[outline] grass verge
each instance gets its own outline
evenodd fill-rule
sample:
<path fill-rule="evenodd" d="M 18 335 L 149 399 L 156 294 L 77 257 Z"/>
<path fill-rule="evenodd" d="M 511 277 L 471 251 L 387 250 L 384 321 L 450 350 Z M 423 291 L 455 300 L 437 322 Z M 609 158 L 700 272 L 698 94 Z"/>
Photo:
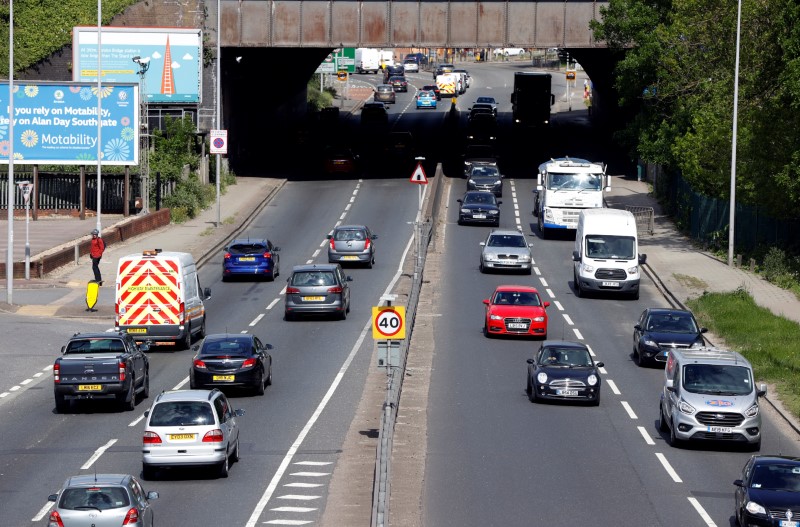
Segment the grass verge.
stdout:
<path fill-rule="evenodd" d="M 800 417 L 800 395 L 796 388 L 800 383 L 800 324 L 786 318 L 777 316 L 768 310 L 757 305 L 749 294 L 743 288 L 731 293 L 707 293 L 686 302 L 693 311 L 699 323 L 721 337 L 729 348 L 740 352 L 750 361 L 754 369 L 756 383 L 765 382 L 775 386 L 777 394 L 785 408 L 796 417 Z"/>

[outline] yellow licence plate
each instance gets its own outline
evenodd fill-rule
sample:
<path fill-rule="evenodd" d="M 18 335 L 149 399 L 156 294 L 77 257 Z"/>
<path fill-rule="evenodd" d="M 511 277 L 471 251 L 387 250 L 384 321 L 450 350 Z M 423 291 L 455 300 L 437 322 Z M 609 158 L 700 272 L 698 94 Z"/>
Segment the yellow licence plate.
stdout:
<path fill-rule="evenodd" d="M 102 386 L 98 384 L 94 384 L 90 385 L 78 385 L 78 390 L 81 391 L 98 391 L 102 390 Z"/>
<path fill-rule="evenodd" d="M 358 257 L 356 256 L 345 256 L 344 255 L 343 260 L 358 260 Z"/>
<path fill-rule="evenodd" d="M 213 375 L 212 378 L 215 381 L 233 381 L 235 377 L 234 375 Z"/>
<path fill-rule="evenodd" d="M 195 434 L 168 434 L 169 439 L 172 440 L 192 440 L 195 438 Z"/>
<path fill-rule="evenodd" d="M 255 261 L 255 257 L 240 257 L 239 260 L 241 262 L 250 262 Z"/>
<path fill-rule="evenodd" d="M 305 301 L 323 301 L 325 297 L 321 296 L 304 296 L 303 299 Z"/>
<path fill-rule="evenodd" d="M 147 333 L 147 329 L 145 328 L 128 328 L 125 332 L 132 334 L 145 334 Z"/>

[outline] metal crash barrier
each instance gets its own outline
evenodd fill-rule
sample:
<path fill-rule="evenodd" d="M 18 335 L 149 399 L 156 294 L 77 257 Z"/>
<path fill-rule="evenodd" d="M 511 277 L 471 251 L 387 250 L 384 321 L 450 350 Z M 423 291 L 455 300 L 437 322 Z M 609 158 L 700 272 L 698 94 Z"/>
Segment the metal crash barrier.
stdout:
<path fill-rule="evenodd" d="M 637 230 L 641 232 L 646 232 L 652 236 L 654 233 L 654 211 L 653 207 L 631 206 L 626 206 L 626 210 L 627 210 L 633 213 L 637 226 Z"/>

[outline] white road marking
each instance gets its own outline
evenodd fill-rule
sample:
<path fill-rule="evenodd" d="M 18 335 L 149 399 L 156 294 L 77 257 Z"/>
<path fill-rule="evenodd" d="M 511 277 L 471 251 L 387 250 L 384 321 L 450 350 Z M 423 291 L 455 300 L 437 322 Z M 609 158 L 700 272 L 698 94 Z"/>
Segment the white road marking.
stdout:
<path fill-rule="evenodd" d="M 306 525 L 314 522 L 311 521 L 299 520 L 272 520 L 265 522 L 265 524 L 274 525 L 286 525 L 293 526 Z"/>
<path fill-rule="evenodd" d="M 293 464 L 299 465 L 316 466 L 324 466 L 332 464 L 332 462 L 318 461 L 299 461 Z"/>
<path fill-rule="evenodd" d="M 545 278 L 544 277 L 540 277 L 540 281 L 543 287 L 548 287 L 548 284 Z"/>
<path fill-rule="evenodd" d="M 117 442 L 117 439 L 110 440 L 104 445 L 97 449 L 94 453 L 81 468 L 83 470 L 89 469 L 100 456 L 110 447 Z"/>
<path fill-rule="evenodd" d="M 302 501 L 308 501 L 315 500 L 321 498 L 321 496 L 303 495 L 282 495 L 277 497 L 279 499 L 295 500 Z"/>
<path fill-rule="evenodd" d="M 325 484 L 319 483 L 308 483 L 294 482 L 292 483 L 288 483 L 282 486 L 290 487 L 307 488 L 313 488 L 322 486 Z"/>
<path fill-rule="evenodd" d="M 267 308 L 265 309 L 270 310 L 280 301 L 280 298 L 275 298 L 267 307 Z"/>
<path fill-rule="evenodd" d="M 301 477 L 323 477 L 328 476 L 332 473 L 324 472 L 298 472 L 294 473 L 291 473 L 290 476 Z"/>
<path fill-rule="evenodd" d="M 686 497 L 701 517 L 707 526 L 712 527 L 716 527 L 715 523 L 700 504 L 696 498 L 692 497 Z"/>
<path fill-rule="evenodd" d="M 534 271 L 537 276 L 541 276 L 541 273 L 538 267 L 533 267 Z"/>
<path fill-rule="evenodd" d="M 305 507 L 279 507 L 270 509 L 271 511 L 280 512 L 297 512 L 301 513 L 306 512 L 311 512 L 319 509 L 316 508 Z"/>
<path fill-rule="evenodd" d="M 664 455 L 661 453 L 656 453 L 655 455 L 659 460 L 666 471 L 670 476 L 674 482 L 678 483 L 682 483 L 682 480 L 671 466 Z"/>
<path fill-rule="evenodd" d="M 135 426 L 145 418 L 144 414 L 143 414 L 133 421 L 127 426 L 132 427 L 134 427 Z"/>
<path fill-rule="evenodd" d="M 563 317 L 570 326 L 574 326 L 574 322 L 573 322 L 568 314 L 564 313 L 562 315 Z"/>
<path fill-rule="evenodd" d="M 173 386 L 172 390 L 178 390 L 182 388 L 185 384 L 189 382 L 189 377 L 187 376 L 174 387 Z"/>
<path fill-rule="evenodd" d="M 574 328 L 573 331 L 576 336 L 577 339 L 580 340 L 584 340 L 583 336 L 577 328 Z"/>
<path fill-rule="evenodd" d="M 48 501 L 40 510 L 31 520 L 31 521 L 36 522 L 40 521 L 49 511 L 50 509 L 54 504 L 54 502 L 50 502 Z"/>
<path fill-rule="evenodd" d="M 312 258 L 316 258 L 319 254 L 321 250 L 322 249 L 318 249 L 314 251 L 312 255 Z"/>
<path fill-rule="evenodd" d="M 554 305 L 561 311 L 565 310 L 564 309 L 562 304 L 558 301 L 554 301 Z"/>
<path fill-rule="evenodd" d="M 647 444 L 650 445 L 655 445 L 655 443 L 648 433 L 645 427 L 639 426 L 637 428 Z"/>
<path fill-rule="evenodd" d="M 555 298 L 555 295 L 551 289 L 547 288 L 546 291 L 547 292 L 549 297 L 551 298 Z"/>
<path fill-rule="evenodd" d="M 628 414 L 631 419 L 638 419 L 638 417 L 631 407 L 627 401 L 621 401 L 621 404 Z"/>
<path fill-rule="evenodd" d="M 616 395 L 621 395 L 621 392 L 614 381 L 610 379 L 606 379 L 607 384 L 608 384 L 612 391 Z"/>
<path fill-rule="evenodd" d="M 19 384 L 23 385 L 26 385 L 33 381 L 33 379 L 29 378 L 24 380 Z"/>

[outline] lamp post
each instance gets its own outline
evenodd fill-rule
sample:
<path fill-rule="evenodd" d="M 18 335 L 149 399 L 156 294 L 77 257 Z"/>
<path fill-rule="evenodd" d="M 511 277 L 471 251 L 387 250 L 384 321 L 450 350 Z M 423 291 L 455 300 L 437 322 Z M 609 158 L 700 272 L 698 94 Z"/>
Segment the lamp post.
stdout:
<path fill-rule="evenodd" d="M 101 47 L 102 0 L 98 0 L 97 5 L 97 26 L 98 30 L 97 35 L 97 198 L 97 215 L 96 228 L 102 237 L 101 209 L 102 191 L 101 169 L 102 147 L 101 133 L 102 127 L 102 91 L 101 84 L 102 70 Z"/>
<path fill-rule="evenodd" d="M 13 304 L 13 229 L 15 189 L 14 182 L 14 112 L 13 103 L 14 99 L 13 90 L 14 85 L 13 36 L 14 25 L 13 10 L 13 0 L 10 0 L 9 5 L 9 83 L 8 87 L 9 91 L 9 102 L 8 106 L 9 112 L 9 157 L 7 190 L 8 188 L 8 231 L 6 269 L 7 299 L 8 304 Z"/>
<path fill-rule="evenodd" d="M 216 52 L 216 91 L 215 95 L 216 109 L 215 127 L 221 130 L 221 113 L 220 109 L 221 105 L 220 101 L 221 79 L 221 47 L 220 40 L 221 18 L 221 1 L 217 0 L 217 19 Z M 221 156 L 218 152 L 216 155 L 216 190 L 217 216 L 216 227 L 220 228 L 221 224 L 220 173 L 220 168 Z"/>
<path fill-rule="evenodd" d="M 735 217 L 736 163 L 737 137 L 738 103 L 738 80 L 739 76 L 740 42 L 741 14 L 742 0 L 738 0 L 735 65 L 734 88 L 733 115 L 732 140 L 732 151 L 730 185 L 730 200 L 729 223 L 728 266 L 734 266 Z"/>
<path fill-rule="evenodd" d="M 141 146 L 140 179 L 140 183 L 142 198 L 142 212 L 149 213 L 149 115 L 146 94 L 146 80 L 145 75 L 150 66 L 150 57 L 145 57 L 135 56 L 131 60 L 139 66 L 138 74 L 140 79 L 140 100 L 141 108 L 140 112 L 141 116 L 140 120 Z"/>

